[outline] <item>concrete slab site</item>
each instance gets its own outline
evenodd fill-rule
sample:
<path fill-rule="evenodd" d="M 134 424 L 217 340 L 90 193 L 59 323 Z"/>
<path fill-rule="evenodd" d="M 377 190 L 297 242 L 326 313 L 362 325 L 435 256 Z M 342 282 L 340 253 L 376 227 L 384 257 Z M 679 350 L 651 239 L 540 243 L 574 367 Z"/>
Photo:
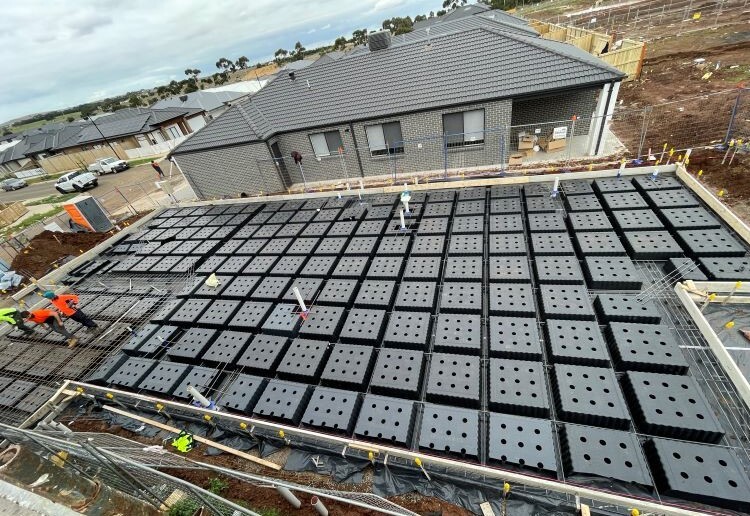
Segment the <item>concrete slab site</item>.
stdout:
<path fill-rule="evenodd" d="M 82 307 L 90 316 L 108 322 L 107 337 L 89 336 L 76 327 L 83 343 L 71 360 L 93 353 L 89 362 L 74 373 L 74 379 L 177 400 L 188 400 L 187 385 L 193 385 L 225 410 L 265 420 L 559 480 L 585 483 L 597 475 L 623 490 L 633 485 L 656 500 L 660 496 L 732 509 L 750 510 L 750 483 L 744 470 L 750 463 L 747 446 L 732 441 L 733 423 L 712 408 L 717 400 L 683 347 L 686 338 L 673 313 L 677 308 L 654 297 L 655 288 L 668 281 L 669 258 L 694 260 L 708 277 L 719 277 L 716 260 L 746 260 L 748 244 L 678 179 L 659 176 L 562 180 L 558 196 L 551 195 L 551 183 L 513 184 L 420 190 L 411 193 L 406 229 L 401 229 L 399 195 L 314 198 L 177 207 L 162 212 L 100 255 L 70 271 L 63 282 L 82 296 Z M 59 376 L 64 362 L 54 362 L 54 334 L 26 337 L 15 331 L 4 339 L 0 374 L 2 419 L 21 419 L 44 402 L 33 388 Z M 713 465 L 703 470 L 678 458 L 689 448 Z M 206 286 L 210 274 L 217 274 L 218 286 Z"/>

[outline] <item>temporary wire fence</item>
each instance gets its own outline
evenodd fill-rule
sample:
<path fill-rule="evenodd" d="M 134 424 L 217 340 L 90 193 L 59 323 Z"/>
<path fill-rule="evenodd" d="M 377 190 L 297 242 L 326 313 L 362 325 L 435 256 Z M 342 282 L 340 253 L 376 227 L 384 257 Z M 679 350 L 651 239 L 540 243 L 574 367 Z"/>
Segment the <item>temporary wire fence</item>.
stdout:
<path fill-rule="evenodd" d="M 748 6 L 748 0 L 719 0 L 709 1 L 687 0 L 664 0 L 656 2 L 624 2 L 622 6 L 617 2 L 597 6 L 597 9 L 572 15 L 557 15 L 557 23 L 589 29 L 597 29 L 631 36 L 635 33 L 648 37 L 650 31 L 660 29 L 669 26 L 673 32 L 675 25 L 677 35 L 695 29 L 704 29 L 720 25 L 730 13 L 742 12 Z M 526 11 L 527 16 L 533 15 Z"/>
<path fill-rule="evenodd" d="M 119 490 L 142 499 L 149 499 L 149 495 L 156 496 L 158 505 L 168 505 L 172 493 L 178 492 L 182 495 L 171 499 L 191 500 L 196 507 L 204 505 L 213 510 L 215 514 L 256 514 L 253 509 L 266 509 L 244 507 L 217 496 L 210 492 L 159 470 L 166 469 L 172 470 L 187 469 L 204 471 L 232 478 L 259 488 L 286 488 L 299 496 L 303 494 L 339 502 L 384 514 L 399 516 L 416 516 L 414 512 L 384 498 L 370 493 L 317 488 L 271 477 L 239 471 L 193 460 L 152 447 L 148 448 L 135 441 L 105 433 L 83 432 L 61 432 L 41 430 L 23 430 L 0 424 L 0 435 L 12 443 L 30 447 L 36 454 L 48 458 L 50 451 L 65 451 L 85 473 L 100 481 L 105 481 Z M 112 469 L 113 462 L 119 469 Z"/>
<path fill-rule="evenodd" d="M 362 181 L 390 185 L 402 182 L 444 180 L 474 176 L 500 176 L 526 173 L 540 168 L 581 166 L 599 161 L 624 157 L 662 163 L 674 162 L 679 156 L 666 156 L 667 151 L 681 153 L 690 148 L 725 144 L 732 138 L 750 135 L 750 96 L 744 87 L 682 99 L 637 109 L 617 107 L 610 117 L 576 116 L 569 119 L 489 128 L 477 133 L 430 135 L 419 138 L 387 143 L 385 149 L 372 150 L 366 144 L 351 148 L 342 148 L 328 156 L 317 156 L 313 153 L 299 152 L 297 160 L 286 156 L 256 160 L 255 167 L 262 182 L 261 191 L 244 193 L 251 195 L 278 193 L 279 184 L 269 178 L 280 177 L 287 188 L 284 193 L 301 190 L 312 191 L 326 187 L 357 189 Z"/>

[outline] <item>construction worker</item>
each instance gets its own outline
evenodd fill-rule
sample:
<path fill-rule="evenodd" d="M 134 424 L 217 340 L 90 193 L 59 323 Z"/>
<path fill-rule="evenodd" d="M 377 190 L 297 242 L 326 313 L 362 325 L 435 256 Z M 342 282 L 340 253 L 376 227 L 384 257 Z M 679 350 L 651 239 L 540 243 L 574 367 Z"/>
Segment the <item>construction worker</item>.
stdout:
<path fill-rule="evenodd" d="M 85 326 L 89 331 L 99 329 L 97 324 L 81 310 L 76 307 L 79 302 L 79 297 L 73 294 L 61 295 L 57 295 L 51 291 L 46 291 L 43 295 L 44 298 L 49 299 L 54 307 L 67 318 L 71 319 Z"/>
<path fill-rule="evenodd" d="M 45 309 L 39 309 L 21 313 L 27 321 L 32 322 L 38 325 L 45 324 L 53 331 L 64 336 L 67 339 L 68 347 L 74 347 L 78 341 L 72 334 L 65 329 L 63 322 L 59 314 L 53 310 Z"/>
<path fill-rule="evenodd" d="M 33 330 L 28 327 L 23 323 L 27 313 L 19 310 L 16 308 L 10 307 L 8 308 L 0 308 L 0 322 L 6 322 L 21 330 L 26 334 L 33 333 Z"/>

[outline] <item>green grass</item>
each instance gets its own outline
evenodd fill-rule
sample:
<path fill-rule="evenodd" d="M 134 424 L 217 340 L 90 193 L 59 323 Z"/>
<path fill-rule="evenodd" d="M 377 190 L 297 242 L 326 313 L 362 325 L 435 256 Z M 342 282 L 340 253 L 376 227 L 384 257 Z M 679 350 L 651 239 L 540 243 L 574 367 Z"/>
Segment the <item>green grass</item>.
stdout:
<path fill-rule="evenodd" d="M 47 175 L 26 179 L 27 184 L 31 185 L 37 183 L 56 179 L 69 172 L 62 172 L 54 174 Z"/>
<path fill-rule="evenodd" d="M 57 206 L 52 209 L 32 216 L 17 224 L 9 226 L 0 230 L 0 236 L 4 236 L 6 237 L 12 233 L 20 231 L 26 228 L 55 215 L 56 215 L 64 210 L 61 206 Z"/>
<path fill-rule="evenodd" d="M 198 510 L 199 506 L 196 502 L 190 499 L 183 499 L 174 504 L 170 507 L 168 512 L 168 516 L 192 516 Z"/>
<path fill-rule="evenodd" d="M 213 493 L 213 494 L 220 495 L 229 488 L 229 484 L 225 480 L 215 477 L 211 477 L 208 482 L 207 490 Z"/>
<path fill-rule="evenodd" d="M 17 124 L 10 126 L 11 131 L 18 132 L 30 129 L 38 128 L 51 123 L 66 122 L 68 117 L 73 117 L 74 119 L 78 119 L 82 116 L 80 112 L 75 112 L 67 114 L 60 115 L 51 120 L 41 120 L 33 122 Z"/>
<path fill-rule="evenodd" d="M 140 159 L 129 160 L 127 161 L 130 166 L 133 167 L 156 160 L 156 158 L 138 158 Z"/>
<path fill-rule="evenodd" d="M 79 193 L 71 193 L 59 195 L 54 195 L 28 203 L 26 203 L 26 206 L 33 206 L 47 204 L 57 204 L 65 202 L 79 195 Z"/>

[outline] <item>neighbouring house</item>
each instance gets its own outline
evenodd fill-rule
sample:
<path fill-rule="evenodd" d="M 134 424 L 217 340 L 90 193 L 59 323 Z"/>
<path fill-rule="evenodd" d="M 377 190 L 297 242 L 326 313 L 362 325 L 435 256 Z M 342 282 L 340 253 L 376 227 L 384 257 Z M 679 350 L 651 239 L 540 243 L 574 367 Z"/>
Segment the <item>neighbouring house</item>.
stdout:
<path fill-rule="evenodd" d="M 140 148 L 148 148 L 156 144 L 167 142 L 177 143 L 196 130 L 196 119 L 204 120 L 204 109 L 188 107 L 167 107 L 165 108 L 141 108 L 123 109 L 110 114 L 101 115 L 94 120 L 81 120 L 70 123 L 53 123 L 15 135 L 9 142 L 7 138 L 0 145 L 0 175 L 8 175 L 24 169 L 40 167 L 43 159 L 56 155 L 63 154 L 71 155 L 78 152 L 102 147 L 116 143 L 125 151 Z"/>
<path fill-rule="evenodd" d="M 196 131 L 205 126 L 207 122 L 220 115 L 229 107 L 231 102 L 248 95 L 248 93 L 228 90 L 224 91 L 201 90 L 185 94 L 173 96 L 156 102 L 150 107 L 154 109 L 177 108 L 188 108 L 202 111 L 202 116 L 195 116 L 188 118 L 188 125 L 192 131 Z"/>
<path fill-rule="evenodd" d="M 482 8 L 478 13 L 447 20 L 393 38 L 386 32 L 370 33 L 368 43 L 326 62 L 282 72 L 257 93 L 232 105 L 228 110 L 171 152 L 198 196 L 204 198 L 241 193 L 282 191 L 294 184 L 378 176 L 392 177 L 397 172 L 422 172 L 494 165 L 508 163 L 510 154 L 520 149 L 523 136 L 541 144 L 564 135 L 574 138 L 581 154 L 601 154 L 623 73 L 575 46 L 543 38 L 521 18 Z M 291 158 L 293 152 L 303 157 L 301 166 Z"/>
<path fill-rule="evenodd" d="M 139 108 L 124 109 L 96 118 L 94 122 L 88 122 L 79 126 L 77 131 L 69 127 L 69 133 L 64 130 L 59 133 L 60 137 L 52 150 L 58 153 L 69 154 L 107 145 L 107 143 L 117 143 L 125 150 L 149 146 L 182 138 L 192 133 L 191 122 L 194 118 L 203 117 L 203 109 L 187 107 Z"/>

